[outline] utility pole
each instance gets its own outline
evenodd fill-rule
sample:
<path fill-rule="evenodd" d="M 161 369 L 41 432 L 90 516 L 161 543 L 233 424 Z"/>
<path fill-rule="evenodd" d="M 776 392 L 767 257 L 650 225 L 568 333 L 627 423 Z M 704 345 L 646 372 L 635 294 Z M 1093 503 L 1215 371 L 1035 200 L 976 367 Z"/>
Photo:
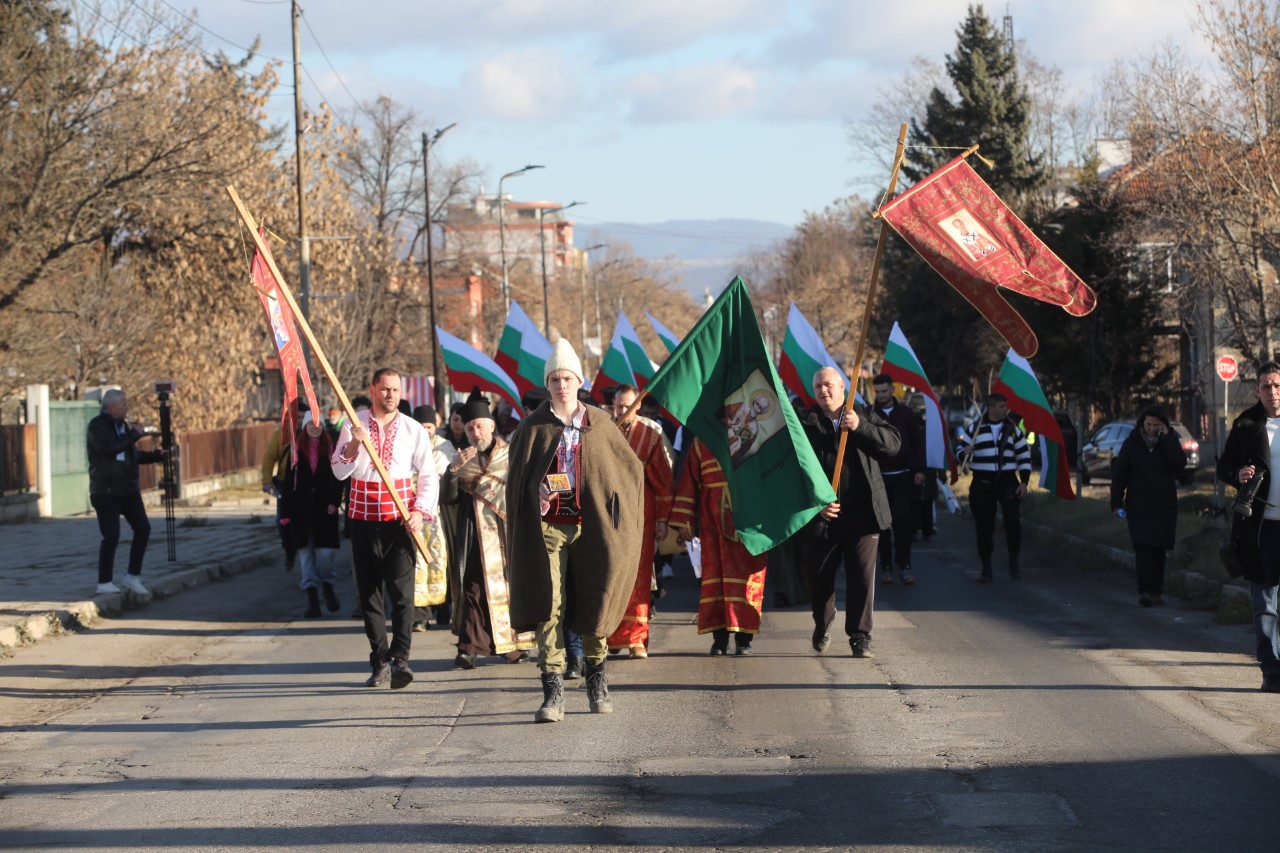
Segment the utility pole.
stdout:
<path fill-rule="evenodd" d="M 432 213 L 429 177 L 429 155 L 431 147 L 449 130 L 457 124 L 453 123 L 436 131 L 429 139 L 425 131 L 422 135 L 424 180 L 426 260 L 427 272 L 430 327 L 429 339 L 431 343 L 434 396 L 433 402 L 438 413 L 444 412 L 444 398 L 437 332 L 436 300 L 434 282 Z"/>
<path fill-rule="evenodd" d="M 310 243 L 305 214 L 305 180 L 303 136 L 305 129 L 302 125 L 303 114 L 300 87 L 300 63 L 299 25 L 301 10 L 296 0 L 292 0 L 292 45 L 295 117 L 296 183 L 298 210 L 300 307 L 303 317 L 309 321 L 310 283 Z"/>

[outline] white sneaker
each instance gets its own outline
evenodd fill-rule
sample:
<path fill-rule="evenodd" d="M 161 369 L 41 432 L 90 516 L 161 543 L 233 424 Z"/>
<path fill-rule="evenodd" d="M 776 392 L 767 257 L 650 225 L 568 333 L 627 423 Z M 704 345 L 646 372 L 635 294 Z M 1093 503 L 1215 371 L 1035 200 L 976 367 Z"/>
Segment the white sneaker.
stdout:
<path fill-rule="evenodd" d="M 97 595 L 119 593 L 123 591 L 112 582 L 107 582 L 97 584 Z"/>
<path fill-rule="evenodd" d="M 130 574 L 126 574 L 121 581 L 121 585 L 127 590 L 139 596 L 150 596 L 150 591 L 145 587 L 137 576 Z"/>

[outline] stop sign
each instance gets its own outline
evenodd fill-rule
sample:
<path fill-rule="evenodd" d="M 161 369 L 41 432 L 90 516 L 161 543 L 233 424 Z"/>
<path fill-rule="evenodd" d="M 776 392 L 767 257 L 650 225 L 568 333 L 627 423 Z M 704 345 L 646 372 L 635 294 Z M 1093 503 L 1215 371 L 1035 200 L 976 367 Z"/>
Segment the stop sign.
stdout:
<path fill-rule="evenodd" d="M 1237 378 L 1238 374 L 1238 363 L 1234 358 L 1228 355 L 1225 355 L 1218 358 L 1216 365 L 1217 374 L 1224 382 L 1229 382 Z"/>

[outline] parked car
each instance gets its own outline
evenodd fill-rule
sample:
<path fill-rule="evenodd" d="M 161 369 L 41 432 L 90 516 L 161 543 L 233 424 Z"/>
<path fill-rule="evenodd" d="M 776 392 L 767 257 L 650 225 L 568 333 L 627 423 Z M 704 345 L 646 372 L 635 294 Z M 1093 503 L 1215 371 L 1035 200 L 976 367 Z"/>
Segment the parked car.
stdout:
<path fill-rule="evenodd" d="M 1111 480 L 1115 459 L 1123 443 L 1135 427 L 1134 421 L 1116 421 L 1104 425 L 1087 440 L 1080 453 L 1080 466 L 1083 482 L 1087 484 L 1096 476 Z M 1177 478 L 1184 486 L 1192 483 L 1200 463 L 1199 445 L 1184 425 L 1175 421 L 1170 425 L 1178 435 L 1187 458 L 1187 464 Z"/>

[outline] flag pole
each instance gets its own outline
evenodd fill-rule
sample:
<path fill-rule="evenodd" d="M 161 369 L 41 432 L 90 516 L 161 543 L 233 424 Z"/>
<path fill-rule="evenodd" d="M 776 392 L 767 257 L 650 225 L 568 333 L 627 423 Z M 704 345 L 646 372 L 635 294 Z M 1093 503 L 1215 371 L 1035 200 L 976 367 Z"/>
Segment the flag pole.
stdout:
<path fill-rule="evenodd" d="M 225 189 L 253 240 L 257 250 L 267 264 L 281 294 L 287 302 L 301 333 L 310 347 L 320 367 L 335 393 L 347 418 L 354 423 L 357 416 L 326 356 L 315 337 L 306 318 L 299 309 L 258 229 L 258 225 L 243 204 L 233 186 L 228 185 Z M 393 500 L 402 520 L 407 520 L 411 513 L 397 491 L 367 432 L 362 444 Z M 412 536 L 416 546 L 424 558 L 430 559 L 424 542 L 419 534 Z"/>
<path fill-rule="evenodd" d="M 847 394 L 843 412 L 848 413 L 852 408 L 868 333 L 868 329 L 872 314 L 881 264 L 890 231 L 888 224 L 882 220 L 881 227 L 872 267 L 866 305 L 857 348 L 852 384 Z M 900 125 L 900 131 L 887 190 L 886 197 L 891 197 L 895 191 L 901 165 L 903 160 L 908 128 L 908 124 L 904 123 Z M 831 488 L 838 493 L 848 434 L 847 430 L 841 429 Z"/>

